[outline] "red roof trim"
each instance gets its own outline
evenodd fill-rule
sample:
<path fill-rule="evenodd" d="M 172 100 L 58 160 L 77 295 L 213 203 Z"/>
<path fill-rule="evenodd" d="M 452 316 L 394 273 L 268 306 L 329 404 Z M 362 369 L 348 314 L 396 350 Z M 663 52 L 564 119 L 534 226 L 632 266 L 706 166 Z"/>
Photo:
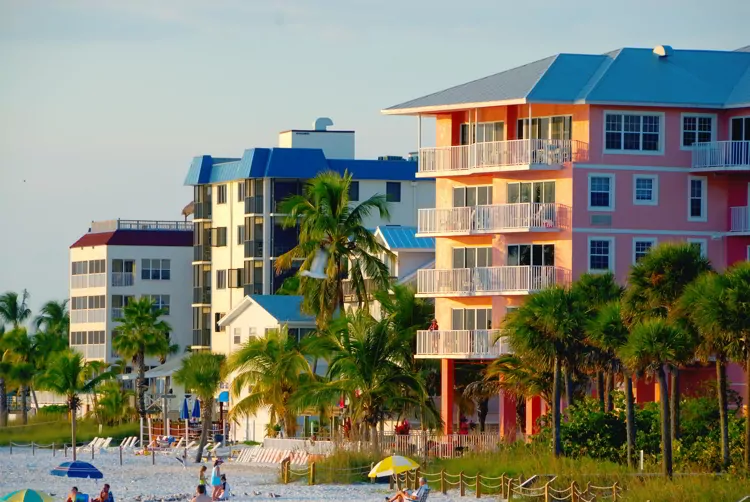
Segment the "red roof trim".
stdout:
<path fill-rule="evenodd" d="M 95 233 L 87 233 L 77 240 L 70 248 L 77 248 L 99 246 L 103 245 L 116 246 L 141 246 L 164 247 L 188 247 L 193 246 L 193 234 L 189 231 L 159 231 L 137 230 L 118 230 L 113 232 Z"/>

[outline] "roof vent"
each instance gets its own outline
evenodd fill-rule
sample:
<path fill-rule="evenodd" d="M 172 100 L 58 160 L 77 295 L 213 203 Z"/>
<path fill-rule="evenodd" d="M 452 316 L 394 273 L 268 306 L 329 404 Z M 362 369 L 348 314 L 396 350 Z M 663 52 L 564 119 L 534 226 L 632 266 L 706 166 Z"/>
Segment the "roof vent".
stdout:
<path fill-rule="evenodd" d="M 313 127 L 315 131 L 326 131 L 328 127 L 333 125 L 333 121 L 327 117 L 318 117 L 314 122 Z"/>
<path fill-rule="evenodd" d="M 673 54 L 673 50 L 671 46 L 667 45 L 658 45 L 660 46 L 656 46 L 653 50 L 653 53 L 657 55 L 661 58 L 667 57 L 672 55 Z"/>

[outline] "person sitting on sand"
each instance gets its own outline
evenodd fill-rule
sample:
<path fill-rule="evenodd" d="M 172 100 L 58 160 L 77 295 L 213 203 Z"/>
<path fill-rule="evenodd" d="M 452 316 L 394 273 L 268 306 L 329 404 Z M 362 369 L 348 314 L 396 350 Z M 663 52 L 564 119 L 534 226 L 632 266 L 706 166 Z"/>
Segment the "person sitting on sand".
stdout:
<path fill-rule="evenodd" d="M 226 480 L 226 475 L 222 473 L 221 478 L 221 489 L 217 500 L 224 501 L 229 499 L 231 495 L 230 487 Z"/>
<path fill-rule="evenodd" d="M 196 488 L 196 496 L 191 499 L 191 502 L 211 502 L 211 498 L 206 494 L 206 485 L 198 485 Z"/>
<path fill-rule="evenodd" d="M 93 502 L 114 502 L 114 498 L 110 490 L 110 484 L 105 483 L 101 492 L 98 498 L 93 499 Z"/>
<path fill-rule="evenodd" d="M 67 502 L 76 502 L 77 499 L 79 494 L 78 489 L 75 485 L 74 487 L 72 487 L 71 491 L 66 501 Z"/>
<path fill-rule="evenodd" d="M 411 492 L 399 490 L 394 496 L 390 498 L 386 496 L 385 499 L 389 502 L 402 502 L 417 501 L 423 499 L 429 490 L 429 488 L 426 483 L 426 479 L 422 476 L 419 480 L 420 485 L 419 488 Z"/>

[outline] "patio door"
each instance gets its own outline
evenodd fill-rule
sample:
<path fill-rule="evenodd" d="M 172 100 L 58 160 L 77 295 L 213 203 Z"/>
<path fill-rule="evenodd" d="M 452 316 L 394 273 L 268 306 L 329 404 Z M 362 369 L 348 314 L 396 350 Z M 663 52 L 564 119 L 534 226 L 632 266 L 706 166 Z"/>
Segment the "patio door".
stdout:
<path fill-rule="evenodd" d="M 750 117 L 735 117 L 731 119 L 730 128 L 731 141 L 750 141 Z"/>
<path fill-rule="evenodd" d="M 520 244 L 518 245 L 509 245 L 507 248 L 507 257 L 506 261 L 508 266 L 554 266 L 554 244 Z"/>
<path fill-rule="evenodd" d="M 524 203 L 555 203 L 555 181 L 545 181 L 543 182 L 533 182 L 507 183 L 507 203 L 511 204 Z"/>

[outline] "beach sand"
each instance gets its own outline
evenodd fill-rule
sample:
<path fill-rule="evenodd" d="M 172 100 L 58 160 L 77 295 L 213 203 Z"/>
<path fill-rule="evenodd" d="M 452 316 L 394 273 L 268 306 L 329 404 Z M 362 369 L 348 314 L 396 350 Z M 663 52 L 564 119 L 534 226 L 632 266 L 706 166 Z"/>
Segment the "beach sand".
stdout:
<path fill-rule="evenodd" d="M 116 502 L 139 502 L 168 500 L 176 495 L 190 496 L 194 493 L 200 464 L 188 463 L 186 468 L 172 456 L 157 455 L 154 466 L 150 457 L 135 456 L 132 452 L 123 453 L 123 466 L 119 465 L 118 449 L 97 453 L 92 462 L 89 452 L 80 454 L 78 460 L 90 462 L 103 472 L 104 480 L 74 479 L 51 476 L 50 471 L 60 463 L 72 460 L 70 451 L 66 459 L 59 450 L 54 458 L 51 450 L 37 449 L 33 457 L 30 449 L 14 448 L 12 455 L 7 447 L 0 449 L 0 496 L 18 489 L 30 488 L 53 494 L 55 500 L 64 501 L 71 487 L 76 485 L 82 493 L 97 496 L 104 482 L 110 484 Z M 236 502 L 268 500 L 270 492 L 281 496 L 275 500 L 286 501 L 349 501 L 353 502 L 382 501 L 389 492 L 387 484 L 326 485 L 308 486 L 299 482 L 284 485 L 279 483 L 279 468 L 268 468 L 228 462 L 222 465 L 222 472 L 226 474 L 233 493 L 231 500 Z M 441 502 L 467 500 L 474 497 L 459 497 L 457 490 L 445 496 L 432 490 L 428 500 Z M 253 492 L 262 492 L 257 497 Z"/>

